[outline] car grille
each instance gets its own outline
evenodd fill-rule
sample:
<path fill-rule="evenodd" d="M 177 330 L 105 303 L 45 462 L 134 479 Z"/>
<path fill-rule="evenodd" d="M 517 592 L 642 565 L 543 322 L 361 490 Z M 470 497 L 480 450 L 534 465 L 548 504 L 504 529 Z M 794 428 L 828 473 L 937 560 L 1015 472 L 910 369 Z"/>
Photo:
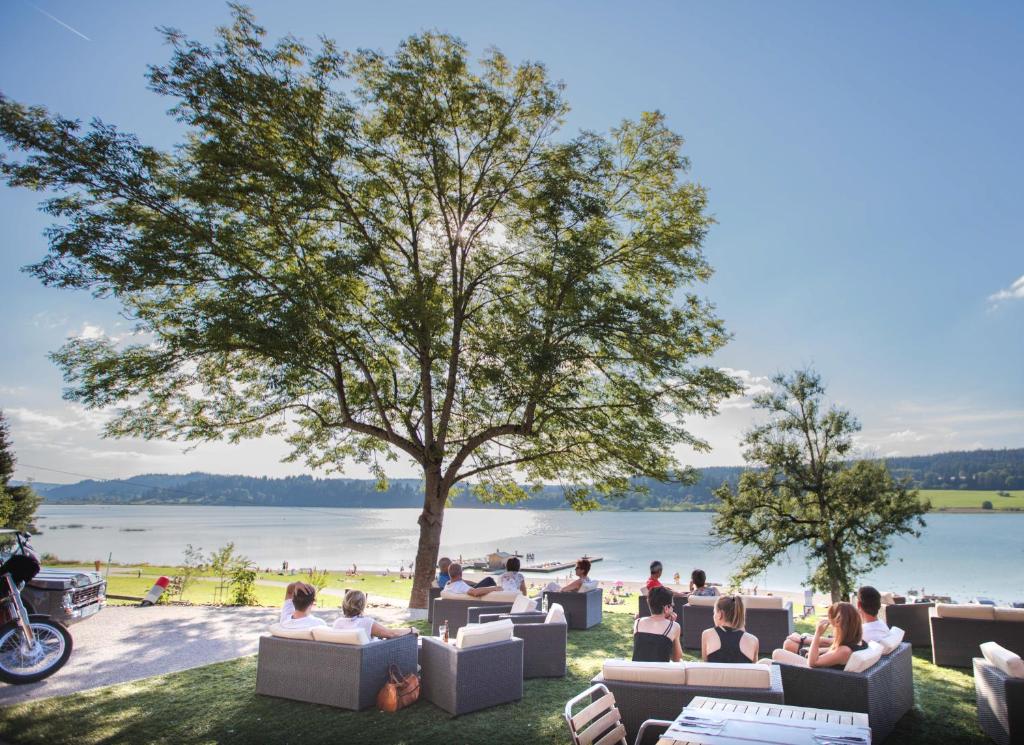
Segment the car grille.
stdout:
<path fill-rule="evenodd" d="M 102 582 L 91 587 L 80 589 L 74 591 L 72 597 L 73 604 L 77 607 L 89 604 L 96 601 L 101 596 L 104 584 Z"/>

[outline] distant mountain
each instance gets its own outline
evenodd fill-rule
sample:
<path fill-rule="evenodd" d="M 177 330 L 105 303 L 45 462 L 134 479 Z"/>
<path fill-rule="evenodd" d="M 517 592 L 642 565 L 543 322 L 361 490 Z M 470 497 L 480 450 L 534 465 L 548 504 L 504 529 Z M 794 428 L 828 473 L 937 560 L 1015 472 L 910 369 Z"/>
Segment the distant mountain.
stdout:
<path fill-rule="evenodd" d="M 121 480 L 99 481 L 89 480 L 67 485 L 33 484 L 47 503 L 164 504 L 330 507 L 370 507 L 381 508 L 418 507 L 422 505 L 422 481 L 417 479 L 391 479 L 386 490 L 378 491 L 374 480 L 354 479 L 317 479 L 307 476 L 280 478 L 214 475 L 198 472 L 178 475 L 146 474 Z M 1024 449 L 971 451 L 886 459 L 895 476 L 909 479 L 919 488 L 1012 490 L 1024 488 Z M 636 485 L 646 487 L 620 499 L 603 502 L 604 510 L 665 510 L 710 509 L 716 500 L 712 492 L 724 483 L 736 484 L 744 467 L 703 468 L 695 485 L 685 485 L 638 479 Z M 499 507 L 509 509 L 558 509 L 566 506 L 561 487 L 550 485 L 527 501 L 512 505 L 485 504 L 465 491 L 452 495 L 453 507 Z"/>
<path fill-rule="evenodd" d="M 38 494 L 43 494 L 57 487 L 65 486 L 64 484 L 30 481 L 13 480 L 9 481 L 12 486 L 25 485 L 30 485 Z"/>

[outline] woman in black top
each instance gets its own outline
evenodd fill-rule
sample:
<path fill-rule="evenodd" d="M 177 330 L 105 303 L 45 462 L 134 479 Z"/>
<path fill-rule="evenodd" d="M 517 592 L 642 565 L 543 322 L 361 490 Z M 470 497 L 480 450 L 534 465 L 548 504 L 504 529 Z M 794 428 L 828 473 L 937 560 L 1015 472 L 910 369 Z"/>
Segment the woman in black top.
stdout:
<path fill-rule="evenodd" d="M 673 593 L 665 587 L 655 587 L 649 592 L 648 601 L 651 612 L 650 616 L 637 619 L 634 626 L 633 661 L 656 662 L 681 661 L 683 655 L 680 642 L 681 630 L 672 610 Z"/>
<path fill-rule="evenodd" d="M 819 622 L 815 631 L 814 639 L 808 652 L 808 666 L 815 667 L 844 668 L 853 653 L 866 649 L 867 645 L 862 638 L 862 621 L 856 608 L 848 602 L 837 602 L 829 608 L 828 617 Z M 831 646 L 821 649 L 820 640 L 830 625 L 833 629 Z"/>
<path fill-rule="evenodd" d="M 741 598 L 735 595 L 719 596 L 714 607 L 714 627 L 707 629 L 703 632 L 701 641 L 702 659 L 708 662 L 731 663 L 751 663 L 757 660 L 759 645 L 758 639 L 744 630 L 745 612 Z"/>

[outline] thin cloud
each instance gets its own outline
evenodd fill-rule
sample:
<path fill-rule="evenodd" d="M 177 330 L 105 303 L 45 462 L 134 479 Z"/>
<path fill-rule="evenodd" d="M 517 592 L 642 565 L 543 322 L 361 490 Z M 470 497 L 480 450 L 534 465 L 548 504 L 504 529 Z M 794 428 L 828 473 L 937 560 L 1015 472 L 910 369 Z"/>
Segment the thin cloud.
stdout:
<path fill-rule="evenodd" d="M 1007 288 L 999 291 L 989 296 L 988 300 L 994 304 L 998 304 L 1004 301 L 1019 299 L 1024 299 L 1024 275 L 1022 275 Z"/>
<path fill-rule="evenodd" d="M 37 11 L 58 24 L 83 39 L 91 42 L 91 39 L 76 29 L 32 3 L 27 3 Z"/>

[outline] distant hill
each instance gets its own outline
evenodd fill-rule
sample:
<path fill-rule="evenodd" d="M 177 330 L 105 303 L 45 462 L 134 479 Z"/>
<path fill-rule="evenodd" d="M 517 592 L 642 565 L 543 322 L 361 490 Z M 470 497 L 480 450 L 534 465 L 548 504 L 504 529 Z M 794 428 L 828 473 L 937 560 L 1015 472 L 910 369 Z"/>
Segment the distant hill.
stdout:
<path fill-rule="evenodd" d="M 378 492 L 374 480 L 354 479 L 318 479 L 307 476 L 278 478 L 215 475 L 198 472 L 178 475 L 146 474 L 121 480 L 99 481 L 89 480 L 67 485 L 34 484 L 47 503 L 172 504 L 243 506 L 364 507 L 386 508 L 419 507 L 422 503 L 422 481 L 415 479 L 391 479 L 386 490 Z M 979 490 L 1024 489 L 1024 449 L 971 451 L 886 459 L 895 476 L 909 479 L 919 488 Z M 735 484 L 744 469 L 738 466 L 702 468 L 697 482 L 691 486 L 637 479 L 637 484 L 648 488 L 602 504 L 606 510 L 659 510 L 710 509 L 716 500 L 712 492 L 725 482 Z M 510 509 L 557 509 L 566 507 L 561 488 L 551 484 L 529 500 L 513 505 L 483 504 L 467 492 L 453 495 L 453 507 L 500 507 Z"/>

